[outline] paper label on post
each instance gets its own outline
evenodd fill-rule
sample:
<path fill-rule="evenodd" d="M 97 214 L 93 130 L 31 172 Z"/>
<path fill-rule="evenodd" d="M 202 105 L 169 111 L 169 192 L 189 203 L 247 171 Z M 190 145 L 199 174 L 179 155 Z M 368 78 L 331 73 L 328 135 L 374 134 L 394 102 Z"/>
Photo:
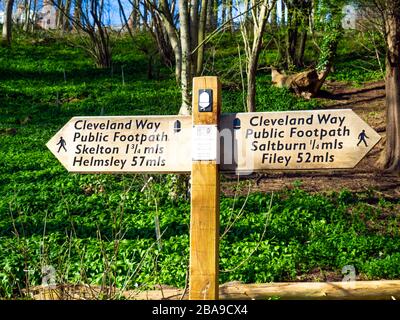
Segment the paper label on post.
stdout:
<path fill-rule="evenodd" d="M 192 144 L 192 160 L 196 160 L 215 161 L 217 160 L 217 151 L 218 131 L 216 125 L 193 125 Z"/>

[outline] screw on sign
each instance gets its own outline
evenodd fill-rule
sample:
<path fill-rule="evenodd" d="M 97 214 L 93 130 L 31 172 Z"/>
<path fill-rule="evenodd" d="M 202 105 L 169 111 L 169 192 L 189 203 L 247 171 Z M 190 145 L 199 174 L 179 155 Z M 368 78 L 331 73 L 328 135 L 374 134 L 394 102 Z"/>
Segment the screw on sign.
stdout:
<path fill-rule="evenodd" d="M 241 174 L 270 170 L 300 170 L 353 168 L 380 141 L 380 136 L 351 110 L 323 110 L 280 112 L 220 114 L 221 106 L 221 85 L 217 77 L 198 77 L 193 80 L 193 116 L 155 116 L 73 117 L 46 145 L 69 172 L 92 173 L 191 173 L 191 202 L 189 292 L 189 299 L 218 299 L 219 195 L 220 191 L 219 171 Z"/>

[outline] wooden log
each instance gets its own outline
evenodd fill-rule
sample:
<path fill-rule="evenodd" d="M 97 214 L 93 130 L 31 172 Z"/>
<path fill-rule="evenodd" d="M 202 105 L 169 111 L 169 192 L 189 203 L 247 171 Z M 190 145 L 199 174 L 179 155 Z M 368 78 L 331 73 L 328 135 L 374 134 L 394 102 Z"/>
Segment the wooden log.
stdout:
<path fill-rule="evenodd" d="M 278 297 L 287 300 L 294 299 L 329 300 L 386 299 L 392 299 L 392 296 L 400 298 L 400 281 L 364 281 L 342 282 L 311 282 L 256 284 L 240 284 L 230 285 L 221 288 L 221 298 L 232 299 L 266 299 L 272 297 Z"/>
<path fill-rule="evenodd" d="M 284 300 L 387 300 L 400 299 L 400 280 L 382 280 L 378 281 L 331 282 L 297 282 L 254 284 L 230 283 L 219 286 L 219 298 L 222 300 L 263 300 L 274 297 Z M 181 299 L 183 293 L 183 289 L 166 289 L 162 290 L 153 290 L 139 293 L 127 292 L 123 294 L 127 299 L 143 300 L 177 300 Z M 184 294 L 184 299 L 188 298 L 188 294 Z"/>
<path fill-rule="evenodd" d="M 298 95 L 307 98 L 312 97 L 319 91 L 315 89 L 320 86 L 320 79 L 318 74 L 315 69 L 309 70 L 294 74 L 290 75 L 286 75 L 284 72 L 280 72 L 276 69 L 272 69 L 272 74 L 271 72 L 272 80 L 272 84 L 277 87 L 285 87 L 290 89 L 294 91 Z"/>

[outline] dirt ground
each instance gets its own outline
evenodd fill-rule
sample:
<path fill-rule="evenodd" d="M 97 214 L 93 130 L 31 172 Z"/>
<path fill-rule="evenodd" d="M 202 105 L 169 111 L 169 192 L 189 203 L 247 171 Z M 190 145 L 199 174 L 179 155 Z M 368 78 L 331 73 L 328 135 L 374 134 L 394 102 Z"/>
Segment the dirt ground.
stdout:
<path fill-rule="evenodd" d="M 339 191 L 344 188 L 353 191 L 360 192 L 373 190 L 378 196 L 397 200 L 400 196 L 400 177 L 383 173 L 379 166 L 379 160 L 382 154 L 386 135 L 385 92 L 384 81 L 365 84 L 360 87 L 354 88 L 343 82 L 327 82 L 323 91 L 318 98 L 326 109 L 351 109 L 356 113 L 382 136 L 381 140 L 354 169 L 346 170 L 335 170 L 292 172 L 279 172 L 273 171 L 263 174 L 256 174 L 240 179 L 238 188 L 238 178 L 234 175 L 225 175 L 225 181 L 222 185 L 222 191 L 227 194 L 232 194 L 238 189 L 245 195 L 250 187 L 252 192 L 260 191 L 264 192 L 275 191 L 300 185 L 302 189 L 312 192 Z"/>

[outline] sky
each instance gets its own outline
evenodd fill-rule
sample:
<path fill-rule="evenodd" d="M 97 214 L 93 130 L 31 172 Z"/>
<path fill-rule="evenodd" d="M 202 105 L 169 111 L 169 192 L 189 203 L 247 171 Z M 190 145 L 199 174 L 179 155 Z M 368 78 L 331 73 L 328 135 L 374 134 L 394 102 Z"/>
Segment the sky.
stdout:
<path fill-rule="evenodd" d="M 122 24 L 119 9 L 119 5 L 117 0 L 105 0 L 109 2 L 110 8 L 110 24 L 114 26 Z M 129 1 L 130 0 L 121 0 L 121 3 L 124 7 L 126 17 L 128 18 L 132 7 Z"/>
<path fill-rule="evenodd" d="M 119 9 L 119 5 L 117 0 L 105 0 L 106 7 L 110 7 L 109 8 L 106 21 L 104 22 L 108 25 L 116 26 L 120 26 L 122 24 Z M 121 2 L 124 7 L 126 16 L 129 17 L 130 11 L 131 11 L 131 7 L 130 0 L 121 0 Z M 281 1 L 278 1 L 278 15 L 280 14 L 281 10 L 281 5 L 282 5 Z M 43 0 L 39 0 L 38 3 L 38 8 L 42 7 Z M 1 1 L 0 4 L 0 10 L 3 10 L 3 2 L 5 1 Z M 15 8 L 19 2 L 20 1 L 15 1 Z M 234 17 L 237 13 L 237 10 L 234 10 Z"/>
<path fill-rule="evenodd" d="M 108 17 L 107 18 L 107 24 L 112 24 L 110 25 L 116 26 L 121 25 L 121 21 L 119 13 L 119 5 L 117 0 L 105 0 L 105 4 L 110 8 Z M 128 0 L 121 0 L 121 4 L 124 6 L 127 17 L 129 16 L 129 13 L 128 13 L 131 9 L 130 1 Z M 0 1 L 0 10 L 3 11 L 4 9 L 4 1 Z M 40 9 L 44 1 L 40 0 L 38 2 L 38 9 Z M 14 6 L 14 10 L 16 10 L 17 6 L 20 1 L 16 0 Z"/>

